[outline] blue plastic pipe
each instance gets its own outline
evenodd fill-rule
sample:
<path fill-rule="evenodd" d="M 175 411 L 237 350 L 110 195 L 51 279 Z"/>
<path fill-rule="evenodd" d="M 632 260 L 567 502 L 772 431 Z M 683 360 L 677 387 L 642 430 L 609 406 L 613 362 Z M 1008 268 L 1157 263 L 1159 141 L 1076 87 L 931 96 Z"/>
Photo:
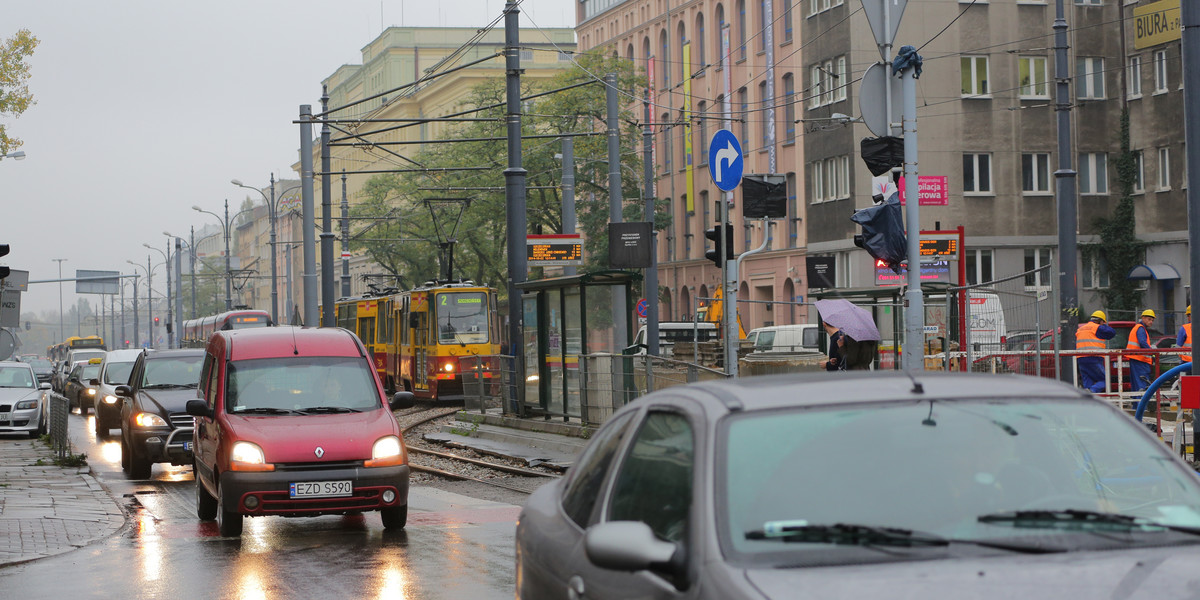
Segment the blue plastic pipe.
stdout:
<path fill-rule="evenodd" d="M 1161 374 L 1147 389 L 1140 400 L 1134 415 L 1134 419 L 1141 422 L 1145 408 L 1148 403 L 1149 399 L 1159 388 L 1162 384 L 1171 379 L 1178 374 L 1186 372 L 1190 373 L 1192 366 L 1192 362 L 1185 362 Z"/>

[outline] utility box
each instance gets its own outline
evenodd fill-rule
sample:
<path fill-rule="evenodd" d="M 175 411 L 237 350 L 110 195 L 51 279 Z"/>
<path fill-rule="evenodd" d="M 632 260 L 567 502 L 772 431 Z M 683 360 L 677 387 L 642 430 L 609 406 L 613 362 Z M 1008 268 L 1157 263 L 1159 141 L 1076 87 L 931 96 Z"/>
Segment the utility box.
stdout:
<path fill-rule="evenodd" d="M 1200 409 L 1200 375 L 1186 375 L 1181 377 L 1181 409 Z"/>

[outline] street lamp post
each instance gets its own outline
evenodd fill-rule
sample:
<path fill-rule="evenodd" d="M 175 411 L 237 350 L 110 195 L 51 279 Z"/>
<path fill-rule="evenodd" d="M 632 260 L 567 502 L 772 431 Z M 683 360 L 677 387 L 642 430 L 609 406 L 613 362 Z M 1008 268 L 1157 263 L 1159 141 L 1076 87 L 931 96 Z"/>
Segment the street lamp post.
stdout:
<path fill-rule="evenodd" d="M 7 158 L 17 160 L 21 160 L 25 159 L 26 155 L 25 151 L 18 151 L 10 153 L 4 154 L 0 154 L 0 160 Z"/>
<path fill-rule="evenodd" d="M 265 193 L 258 189 L 244 184 L 238 179 L 231 180 L 232 185 L 256 191 L 261 194 L 268 207 L 270 224 L 269 243 L 271 254 L 271 318 L 273 322 L 278 323 L 278 288 L 277 279 L 278 275 L 277 262 L 276 233 L 277 202 L 275 190 L 276 185 L 274 174 L 270 173 L 270 184 L 271 194 L 269 200 Z M 287 192 L 301 188 L 297 185 L 284 190 L 279 196 L 279 200 L 283 199 Z"/>
<path fill-rule="evenodd" d="M 142 244 L 147 248 L 155 251 L 163 255 L 167 279 L 167 291 L 166 295 L 167 303 L 167 329 L 168 333 L 167 340 L 167 349 L 174 348 L 173 319 L 173 301 L 171 271 L 170 260 L 171 256 L 169 242 L 166 253 L 146 243 Z"/>
<path fill-rule="evenodd" d="M 58 278 L 60 318 L 60 335 L 59 340 L 60 342 L 65 340 L 64 320 L 63 313 L 62 286 L 62 274 L 61 263 L 68 259 L 57 258 L 59 259 L 51 259 L 58 263 Z"/>
<path fill-rule="evenodd" d="M 192 206 L 193 210 L 211 215 L 219 219 L 223 228 L 225 247 L 226 303 L 226 311 L 232 310 L 232 284 L 230 262 L 230 221 L 228 207 L 228 200 L 226 199 L 224 205 L 224 218 L 210 211 L 203 210 L 198 206 Z"/>

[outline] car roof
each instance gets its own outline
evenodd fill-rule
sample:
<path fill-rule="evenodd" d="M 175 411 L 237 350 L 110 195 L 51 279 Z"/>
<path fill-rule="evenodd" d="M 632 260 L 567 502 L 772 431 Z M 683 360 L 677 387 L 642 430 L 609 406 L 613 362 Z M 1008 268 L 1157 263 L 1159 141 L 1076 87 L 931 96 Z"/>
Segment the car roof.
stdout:
<path fill-rule="evenodd" d="M 242 360 L 297 356 L 332 356 L 355 357 L 365 356 L 353 334 L 339 327 L 314 328 L 285 326 L 222 331 L 215 332 L 214 337 L 219 336 L 226 347 L 226 355 L 229 360 Z"/>
<path fill-rule="evenodd" d="M 132 362 L 144 351 L 141 349 L 119 349 L 109 351 L 105 354 L 104 361 L 121 362 Z"/>
<path fill-rule="evenodd" d="M 1091 395 L 1081 390 L 1050 379 L 1010 374 L 997 375 L 973 373 L 919 372 L 912 377 L 900 371 L 876 371 L 850 374 L 846 372 L 807 373 L 731 379 L 696 384 L 688 388 L 706 391 L 729 411 L 771 410 L 779 408 L 829 406 L 866 402 L 898 402 L 934 400 L 1020 398 L 1047 398 L 1095 400 Z M 670 388 L 662 393 L 677 393 L 682 388 Z"/>
<path fill-rule="evenodd" d="M 203 348 L 185 348 L 181 349 L 169 349 L 146 353 L 146 360 L 167 359 L 177 357 L 189 357 L 187 356 L 199 357 L 203 356 L 205 352 Z"/>

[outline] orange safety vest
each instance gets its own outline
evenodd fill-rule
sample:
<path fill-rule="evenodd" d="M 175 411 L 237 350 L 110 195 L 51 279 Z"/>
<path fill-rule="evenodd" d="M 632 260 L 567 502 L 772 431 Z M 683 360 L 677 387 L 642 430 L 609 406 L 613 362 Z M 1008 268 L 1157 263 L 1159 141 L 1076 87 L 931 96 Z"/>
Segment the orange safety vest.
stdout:
<path fill-rule="evenodd" d="M 1186 334 L 1184 346 L 1190 349 L 1192 346 L 1192 328 L 1191 323 L 1187 323 L 1182 326 Z M 1190 353 L 1189 354 L 1181 355 L 1182 362 L 1192 362 L 1192 357 Z"/>
<path fill-rule="evenodd" d="M 1106 347 L 1104 340 L 1102 340 L 1095 334 L 1100 324 L 1089 321 L 1079 325 L 1076 334 L 1076 350 L 1104 350 Z"/>
<path fill-rule="evenodd" d="M 1146 328 L 1139 322 L 1131 329 L 1126 349 L 1142 349 L 1138 341 L 1138 331 Z M 1150 364 L 1154 361 L 1151 356 L 1143 354 L 1135 354 L 1131 355 L 1123 355 L 1127 360 L 1136 360 L 1145 363 Z"/>

